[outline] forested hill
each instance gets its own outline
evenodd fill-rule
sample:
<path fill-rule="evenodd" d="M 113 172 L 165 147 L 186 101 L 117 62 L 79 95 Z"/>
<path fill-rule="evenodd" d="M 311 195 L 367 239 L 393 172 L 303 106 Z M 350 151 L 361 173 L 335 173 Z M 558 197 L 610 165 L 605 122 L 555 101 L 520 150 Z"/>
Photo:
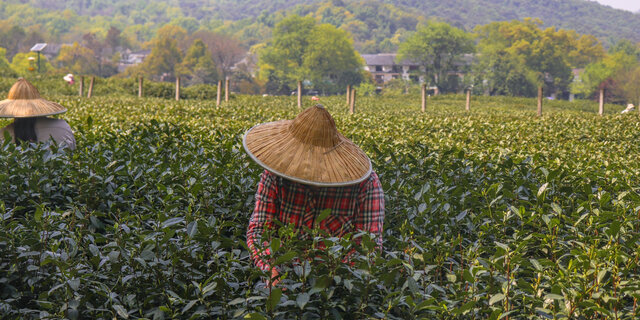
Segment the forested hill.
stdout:
<path fill-rule="evenodd" d="M 248 45 L 264 41 L 270 34 L 270 28 L 287 13 L 310 14 L 325 23 L 330 23 L 354 33 L 357 47 L 370 52 L 390 49 L 401 36 L 395 29 L 411 30 L 421 21 L 430 18 L 437 18 L 466 29 L 496 21 L 519 19 L 527 17 L 540 18 L 546 26 L 554 26 L 596 36 L 607 45 L 618 39 L 624 38 L 640 43 L 640 14 L 616 9 L 586 0 L 377 0 L 156 0 L 140 1 L 118 0 L 5 0 L 0 3 L 0 19 L 26 27 L 30 25 L 42 27 L 41 32 L 49 32 L 58 41 L 69 40 L 88 30 L 105 33 L 109 26 L 125 29 L 125 33 L 140 42 L 148 41 L 162 24 L 171 23 L 181 25 L 190 32 L 202 28 L 232 34 Z M 388 44 L 380 44 L 386 39 Z"/>

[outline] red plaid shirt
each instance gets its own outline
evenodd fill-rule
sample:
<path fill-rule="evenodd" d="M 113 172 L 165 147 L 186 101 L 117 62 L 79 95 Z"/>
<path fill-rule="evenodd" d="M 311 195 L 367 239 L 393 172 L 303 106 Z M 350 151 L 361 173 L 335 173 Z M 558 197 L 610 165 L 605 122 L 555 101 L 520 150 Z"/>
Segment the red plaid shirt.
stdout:
<path fill-rule="evenodd" d="M 319 224 L 320 228 L 331 235 L 340 237 L 347 233 L 357 231 L 366 231 L 377 235 L 375 240 L 378 246 L 382 247 L 382 237 L 384 214 L 384 195 L 377 175 L 374 171 L 369 178 L 357 185 L 340 187 L 315 187 L 294 182 L 275 175 L 265 170 L 261 178 L 255 198 L 256 200 L 255 208 L 250 220 L 247 232 L 247 243 L 256 266 L 265 271 L 269 271 L 271 267 L 267 257 L 270 253 L 269 249 L 261 250 L 256 245 L 260 240 L 264 229 L 272 227 L 274 219 L 286 224 L 293 224 L 300 230 L 304 226 L 312 229 L 316 216 L 326 209 L 331 209 L 331 214 Z M 269 242 L 264 242 L 263 247 L 267 247 Z"/>

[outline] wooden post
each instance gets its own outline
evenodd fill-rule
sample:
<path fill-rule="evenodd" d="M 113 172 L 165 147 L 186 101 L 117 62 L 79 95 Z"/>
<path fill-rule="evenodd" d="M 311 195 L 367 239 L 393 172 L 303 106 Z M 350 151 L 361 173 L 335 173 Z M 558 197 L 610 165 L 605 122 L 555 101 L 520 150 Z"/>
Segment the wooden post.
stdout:
<path fill-rule="evenodd" d="M 216 107 L 219 107 L 221 102 L 222 86 L 222 80 L 219 80 L 218 83 L 217 92 L 216 103 Z"/>
<path fill-rule="evenodd" d="M 144 81 L 142 76 L 139 77 L 138 90 L 138 97 L 141 98 L 143 97 L 143 81 Z"/>
<path fill-rule="evenodd" d="M 465 109 L 466 111 L 470 111 L 470 105 L 471 93 L 471 89 L 467 89 L 466 100 L 466 105 Z"/>
<path fill-rule="evenodd" d="M 352 114 L 356 113 L 355 112 L 356 98 L 356 90 L 354 87 L 351 91 L 350 98 L 351 98 L 350 103 L 350 109 L 349 113 Z"/>
<path fill-rule="evenodd" d="M 178 101 L 180 100 L 180 77 L 178 76 L 176 77 L 175 90 L 175 100 Z"/>
<path fill-rule="evenodd" d="M 302 83 L 301 81 L 297 81 L 297 105 L 300 110 L 302 106 Z"/>
<path fill-rule="evenodd" d="M 426 99 L 427 95 L 426 84 L 423 83 L 421 86 L 421 110 L 422 112 L 426 112 L 426 103 L 427 103 Z"/>
<path fill-rule="evenodd" d="M 228 102 L 229 100 L 229 91 L 230 81 L 228 77 L 226 77 L 225 80 L 225 102 Z"/>
<path fill-rule="evenodd" d="M 87 98 L 91 98 L 94 85 L 95 77 L 96 76 L 92 76 L 90 80 L 90 82 L 88 90 Z"/>
<path fill-rule="evenodd" d="M 599 92 L 599 115 L 602 116 L 603 116 L 604 112 L 604 88 L 601 88 Z"/>
<path fill-rule="evenodd" d="M 82 76 L 80 77 L 79 86 L 79 96 L 82 97 L 84 96 L 84 76 Z"/>
<path fill-rule="evenodd" d="M 540 118 L 542 116 L 542 112 L 543 94 L 543 88 L 544 87 L 540 86 L 538 88 L 538 101 L 537 110 L 537 114 Z"/>
<path fill-rule="evenodd" d="M 351 89 L 351 85 L 347 85 L 346 92 L 346 101 L 347 105 L 350 105 L 350 97 Z"/>

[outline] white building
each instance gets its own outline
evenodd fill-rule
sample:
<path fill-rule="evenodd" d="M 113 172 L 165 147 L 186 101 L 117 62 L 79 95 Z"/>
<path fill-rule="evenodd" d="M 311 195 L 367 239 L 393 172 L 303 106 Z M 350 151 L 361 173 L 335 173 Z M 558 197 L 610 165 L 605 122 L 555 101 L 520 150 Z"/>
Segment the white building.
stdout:
<path fill-rule="evenodd" d="M 408 81 L 411 79 L 423 82 L 423 76 L 415 76 L 418 70 L 424 71 L 423 68 L 420 68 L 419 64 L 408 61 L 404 61 L 400 63 L 396 62 L 396 58 L 397 54 L 393 53 L 381 53 L 379 54 L 363 54 L 362 57 L 365 61 L 365 65 L 364 69 L 372 74 L 376 83 L 381 85 L 394 79 L 401 79 Z"/>

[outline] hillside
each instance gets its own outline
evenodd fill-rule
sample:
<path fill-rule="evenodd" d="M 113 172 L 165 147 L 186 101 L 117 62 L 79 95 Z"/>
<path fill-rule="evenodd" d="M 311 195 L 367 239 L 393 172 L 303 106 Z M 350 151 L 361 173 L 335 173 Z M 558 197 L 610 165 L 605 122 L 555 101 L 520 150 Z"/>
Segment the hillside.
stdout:
<path fill-rule="evenodd" d="M 201 28 L 232 34 L 249 45 L 264 41 L 270 34 L 271 27 L 287 13 L 310 14 L 325 23 L 330 23 L 345 29 L 353 34 L 358 48 L 366 53 L 392 50 L 402 38 L 404 33 L 413 29 L 421 21 L 431 18 L 441 19 L 456 26 L 469 30 L 476 26 L 496 21 L 518 19 L 529 17 L 540 18 L 546 26 L 554 26 L 596 36 L 607 46 L 621 37 L 640 43 L 640 14 L 611 8 L 589 0 L 543 0 L 537 1 L 515 0 L 271 0 L 179 0 L 135 2 L 122 0 L 71 0 L 67 1 L 27 0 L 5 0 L 0 5 L 0 19 L 25 27 L 32 27 L 51 34 L 51 41 L 68 41 L 78 38 L 88 30 L 104 34 L 111 25 L 124 30 L 124 34 L 131 38 L 133 43 L 141 43 L 149 40 L 160 26 L 167 23 L 177 24 L 192 32 Z"/>

